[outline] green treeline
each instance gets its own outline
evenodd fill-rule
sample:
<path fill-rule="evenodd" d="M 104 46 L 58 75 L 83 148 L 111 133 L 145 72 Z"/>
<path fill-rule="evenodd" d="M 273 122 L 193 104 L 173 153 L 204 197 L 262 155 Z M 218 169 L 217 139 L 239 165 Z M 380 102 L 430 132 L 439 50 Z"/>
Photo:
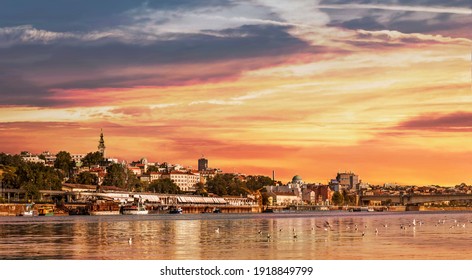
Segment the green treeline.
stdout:
<path fill-rule="evenodd" d="M 41 163 L 34 163 L 26 162 L 18 155 L 9 155 L 2 153 L 0 155 L 0 176 L 2 188 L 21 189 L 25 191 L 27 198 L 35 199 L 39 197 L 39 190 L 61 190 L 61 184 L 65 176 L 62 170 L 47 166 Z"/>

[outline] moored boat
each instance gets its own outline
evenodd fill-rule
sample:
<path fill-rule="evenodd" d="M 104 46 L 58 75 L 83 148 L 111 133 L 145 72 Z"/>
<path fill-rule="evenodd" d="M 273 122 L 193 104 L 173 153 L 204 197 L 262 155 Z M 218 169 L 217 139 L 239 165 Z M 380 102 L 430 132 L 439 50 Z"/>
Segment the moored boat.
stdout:
<path fill-rule="evenodd" d="M 169 210 L 169 214 L 182 214 L 182 208 L 180 207 L 175 207 Z"/>
<path fill-rule="evenodd" d="M 25 209 L 24 211 L 19 214 L 19 216 L 26 216 L 30 217 L 33 216 L 37 216 L 38 214 L 38 212 L 33 210 L 33 207 L 34 203 L 30 203 L 32 204 L 26 204 Z"/>
<path fill-rule="evenodd" d="M 38 209 L 38 215 L 41 216 L 54 216 L 54 210 L 52 206 L 43 206 Z"/>
<path fill-rule="evenodd" d="M 109 201 L 100 200 L 96 201 L 90 205 L 88 211 L 89 215 L 120 215 L 120 208 L 119 204 L 113 201 Z"/>
<path fill-rule="evenodd" d="M 122 214 L 127 215 L 145 215 L 149 213 L 144 204 L 140 202 L 139 202 L 135 204 L 122 206 L 121 210 Z"/>

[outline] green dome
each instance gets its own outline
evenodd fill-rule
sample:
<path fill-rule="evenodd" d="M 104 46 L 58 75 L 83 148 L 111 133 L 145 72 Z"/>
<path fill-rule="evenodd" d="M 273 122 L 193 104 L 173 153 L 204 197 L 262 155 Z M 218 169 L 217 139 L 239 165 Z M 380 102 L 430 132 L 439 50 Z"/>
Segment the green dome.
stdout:
<path fill-rule="evenodd" d="M 292 183 L 296 183 L 297 182 L 303 181 L 301 176 L 297 175 L 295 175 L 292 179 Z"/>

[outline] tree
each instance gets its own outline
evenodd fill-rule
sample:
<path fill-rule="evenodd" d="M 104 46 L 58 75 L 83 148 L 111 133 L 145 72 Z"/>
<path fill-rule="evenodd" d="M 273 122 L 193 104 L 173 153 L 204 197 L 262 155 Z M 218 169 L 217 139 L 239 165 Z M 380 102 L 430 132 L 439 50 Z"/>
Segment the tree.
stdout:
<path fill-rule="evenodd" d="M 355 194 L 351 193 L 349 193 L 346 189 L 342 190 L 343 199 L 343 203 L 347 205 L 355 205 L 356 201 L 356 197 Z"/>
<path fill-rule="evenodd" d="M 1 167 L 2 172 L 0 176 L 2 188 L 12 188 L 10 189 L 18 188 L 18 177 L 16 174 L 16 167 L 6 166 L 7 167 L 1 166 L 2 168 Z"/>
<path fill-rule="evenodd" d="M 126 184 L 127 180 L 126 175 L 127 177 L 127 170 L 120 164 L 118 164 L 114 163 L 107 167 L 106 172 L 107 170 L 107 173 L 104 178 L 103 185 L 108 186 L 115 186 L 120 188 L 124 188 Z"/>
<path fill-rule="evenodd" d="M 54 167 L 59 169 L 63 171 L 65 176 L 68 177 L 70 176 L 70 173 L 73 167 L 73 161 L 71 156 L 69 152 L 64 151 L 60 151 L 56 156 L 55 162 L 54 163 Z"/>
<path fill-rule="evenodd" d="M 227 187 L 232 180 L 232 177 L 231 179 L 227 176 L 225 176 L 230 174 L 217 174 L 215 177 L 208 179 L 207 184 L 206 182 L 208 192 L 216 194 L 220 196 L 227 195 L 228 193 Z"/>
<path fill-rule="evenodd" d="M 20 155 L 11 155 L 3 153 L 0 153 L 0 164 L 2 164 L 6 166 L 10 166 L 17 167 L 25 163 Z"/>
<path fill-rule="evenodd" d="M 86 171 L 78 174 L 77 179 L 77 183 L 82 184 L 93 185 L 97 185 L 98 183 L 98 177 L 96 174 Z"/>
<path fill-rule="evenodd" d="M 332 197 L 332 200 L 333 204 L 338 206 L 343 204 L 344 199 L 342 194 L 338 191 L 334 192 L 334 193 Z"/>
<path fill-rule="evenodd" d="M 2 153 L 0 155 L 0 167 L 2 171 L 1 179 L 2 187 L 7 188 L 21 189 L 25 190 L 27 197 L 35 199 L 39 198 L 39 190 L 61 190 L 63 176 L 62 172 L 53 168 L 40 163 L 36 163 L 24 162 L 18 154 L 13 156 Z"/>
<path fill-rule="evenodd" d="M 248 176 L 247 180 L 246 181 L 246 187 L 251 190 L 257 190 L 263 187 L 268 186 L 274 185 L 274 181 L 269 177 L 265 176 Z"/>
<path fill-rule="evenodd" d="M 128 174 L 126 182 L 127 191 L 138 192 L 143 190 L 143 185 L 139 178 L 133 173 L 128 171 Z"/>
<path fill-rule="evenodd" d="M 206 189 L 205 184 L 204 184 L 200 182 L 198 182 L 195 186 L 196 190 L 194 194 L 197 195 L 207 196 L 208 194 Z"/>
<path fill-rule="evenodd" d="M 90 152 L 85 155 L 81 160 L 84 166 L 88 166 L 89 167 L 93 165 L 97 165 L 104 160 L 103 155 L 98 151 L 96 152 Z"/>
<path fill-rule="evenodd" d="M 237 196 L 241 195 L 245 195 L 249 192 L 246 191 L 247 187 L 247 182 L 241 181 L 237 175 L 233 174 L 217 174 L 215 177 L 208 179 L 207 184 L 206 182 L 208 192 L 216 194 L 220 196 L 227 195 Z M 265 185 L 269 182 L 263 176 L 253 176 L 253 179 L 249 178 L 251 186 L 250 190 L 254 191 L 260 189 L 264 185 Z M 261 177 L 257 179 L 256 177 Z M 272 180 L 269 181 L 272 182 Z"/>
<path fill-rule="evenodd" d="M 149 186 L 149 190 L 153 192 L 159 193 L 172 194 L 176 194 L 180 193 L 180 189 L 171 179 L 167 178 L 162 178 L 152 182 Z"/>

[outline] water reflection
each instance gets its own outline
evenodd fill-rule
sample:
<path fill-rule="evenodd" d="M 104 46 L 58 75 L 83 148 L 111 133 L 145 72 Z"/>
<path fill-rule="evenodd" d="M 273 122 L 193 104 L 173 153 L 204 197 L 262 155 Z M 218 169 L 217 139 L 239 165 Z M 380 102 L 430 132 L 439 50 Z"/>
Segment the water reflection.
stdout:
<path fill-rule="evenodd" d="M 317 213 L 290 214 L 180 215 L 117 216 L 103 217 L 84 216 L 56 217 L 0 217 L 0 250 L 2 259 L 220 259 L 472 259 L 472 248 L 467 245 L 472 235 L 471 214 L 467 212 L 429 213 L 424 212 L 408 213 L 357 213 L 335 212 Z"/>

